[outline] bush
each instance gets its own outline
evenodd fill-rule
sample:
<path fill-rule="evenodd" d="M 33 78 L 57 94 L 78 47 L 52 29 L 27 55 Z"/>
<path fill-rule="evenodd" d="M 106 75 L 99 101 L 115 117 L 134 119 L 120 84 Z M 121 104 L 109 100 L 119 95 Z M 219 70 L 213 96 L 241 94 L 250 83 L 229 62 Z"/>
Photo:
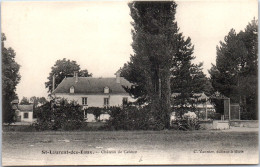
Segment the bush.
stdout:
<path fill-rule="evenodd" d="M 36 122 L 32 124 L 35 128 L 35 129 L 40 131 L 45 130 L 52 129 L 53 124 L 52 119 L 51 103 L 49 102 L 39 107 L 35 108 L 34 112 L 37 118 L 37 121 Z"/>
<path fill-rule="evenodd" d="M 33 124 L 37 130 L 60 130 L 58 129 L 65 130 L 73 130 L 80 129 L 82 125 L 84 122 L 84 114 L 82 110 L 81 111 L 81 106 L 77 104 L 74 102 L 70 102 L 70 103 L 63 99 L 60 100 L 52 103 L 47 103 L 43 106 L 39 107 L 35 110 L 37 117 L 37 122 Z"/>
<path fill-rule="evenodd" d="M 163 129 L 164 125 L 157 122 L 155 120 L 152 115 L 150 110 L 150 106 L 139 107 L 133 106 L 127 106 L 123 108 L 116 107 L 110 108 L 109 112 L 108 113 L 110 114 L 110 118 L 106 123 L 106 124 L 103 129 L 112 130 L 158 130 Z"/>

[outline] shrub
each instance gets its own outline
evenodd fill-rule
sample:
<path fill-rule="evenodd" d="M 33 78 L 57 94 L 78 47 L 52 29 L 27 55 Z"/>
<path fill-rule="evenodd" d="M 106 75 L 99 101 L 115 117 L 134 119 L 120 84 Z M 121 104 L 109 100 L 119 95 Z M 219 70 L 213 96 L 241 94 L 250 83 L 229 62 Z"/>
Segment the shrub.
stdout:
<path fill-rule="evenodd" d="M 72 130 L 79 129 L 84 121 L 84 114 L 82 110 L 80 105 L 74 102 L 73 101 L 69 103 L 69 102 L 63 99 L 62 99 L 59 104 L 60 105 L 54 105 L 53 107 L 53 111 L 54 129 L 57 130 L 55 129 Z"/>
<path fill-rule="evenodd" d="M 49 102 L 39 107 L 35 108 L 34 112 L 37 118 L 37 121 L 36 122 L 32 124 L 36 129 L 37 130 L 41 131 L 43 130 L 52 129 L 53 121 L 52 123 L 52 118 L 51 103 Z"/>
<path fill-rule="evenodd" d="M 111 107 L 108 113 L 110 114 L 110 119 L 106 122 L 105 129 L 114 130 L 158 130 L 162 129 L 164 125 L 157 122 L 155 120 L 152 115 L 150 110 L 150 106 L 139 107 L 133 106 L 127 106 L 123 108 L 116 107 L 112 108 Z"/>
<path fill-rule="evenodd" d="M 51 103 L 47 103 L 43 106 L 39 107 L 35 110 L 37 117 L 37 122 L 33 124 L 37 130 L 60 130 L 58 129 L 67 130 L 73 130 L 80 129 L 82 125 L 84 122 L 84 114 L 82 110 L 81 111 L 81 106 L 77 104 L 74 102 L 69 102 L 63 99 L 62 99 L 58 101 L 54 101 L 51 105 Z"/>

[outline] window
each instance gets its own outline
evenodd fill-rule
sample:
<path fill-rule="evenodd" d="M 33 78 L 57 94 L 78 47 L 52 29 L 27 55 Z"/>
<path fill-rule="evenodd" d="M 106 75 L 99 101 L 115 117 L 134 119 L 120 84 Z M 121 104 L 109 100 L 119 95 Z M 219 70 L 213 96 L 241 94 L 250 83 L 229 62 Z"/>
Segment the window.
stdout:
<path fill-rule="evenodd" d="M 82 105 L 87 105 L 87 97 L 82 97 Z"/>
<path fill-rule="evenodd" d="M 104 98 L 104 106 L 109 106 L 109 98 Z"/>
<path fill-rule="evenodd" d="M 27 119 L 28 117 L 28 113 L 24 113 L 24 118 Z"/>
<path fill-rule="evenodd" d="M 104 93 L 109 93 L 109 88 L 107 87 L 104 88 Z"/>
<path fill-rule="evenodd" d="M 70 87 L 70 93 L 74 93 L 74 87 L 72 87 L 74 86 Z"/>
<path fill-rule="evenodd" d="M 123 102 L 122 100 L 123 105 L 127 105 L 128 101 L 128 98 L 127 97 L 123 97 Z"/>

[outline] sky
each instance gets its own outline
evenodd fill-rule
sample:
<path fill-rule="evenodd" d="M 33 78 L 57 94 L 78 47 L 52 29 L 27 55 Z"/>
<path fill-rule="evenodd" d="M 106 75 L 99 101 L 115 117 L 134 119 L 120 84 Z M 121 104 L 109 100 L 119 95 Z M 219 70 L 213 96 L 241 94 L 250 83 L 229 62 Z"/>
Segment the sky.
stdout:
<path fill-rule="evenodd" d="M 69 1 L 36 1 L 32 2 L 28 1 L 23 2 L 13 1 L 1 3 L 1 28 L 7 39 L 5 46 L 14 48 L 16 55 L 16 62 L 21 65 L 20 72 L 21 76 L 21 80 L 17 87 L 17 93 L 20 99 L 23 97 L 42 96 L 47 97 L 48 94 L 44 84 L 46 81 L 52 67 L 58 59 L 67 59 L 74 60 L 80 65 L 81 69 L 86 69 L 93 74 L 93 77 L 114 77 L 114 73 L 128 61 L 133 51 L 131 47 L 132 40 L 131 33 L 131 20 L 130 11 L 126 1 Z M 216 56 L 216 47 L 224 38 L 233 27 L 238 32 L 244 29 L 249 22 L 254 18 L 258 18 L 258 5 L 256 0 L 191 0 L 187 1 L 183 0 L 181 1 L 176 1 L 177 7 L 176 20 L 180 29 L 185 37 L 190 37 L 194 48 L 195 63 L 204 62 L 203 71 L 207 75 L 212 63 L 215 64 Z"/>

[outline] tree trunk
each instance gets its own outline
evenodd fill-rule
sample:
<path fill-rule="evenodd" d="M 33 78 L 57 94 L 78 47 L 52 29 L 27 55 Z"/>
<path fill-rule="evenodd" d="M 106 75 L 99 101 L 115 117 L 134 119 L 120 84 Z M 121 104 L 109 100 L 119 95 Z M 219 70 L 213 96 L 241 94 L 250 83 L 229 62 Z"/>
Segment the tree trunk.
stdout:
<path fill-rule="evenodd" d="M 171 102 L 171 96 L 170 79 L 170 70 L 164 69 L 161 73 L 160 77 L 161 79 L 161 98 L 160 100 L 162 112 L 162 117 L 165 128 L 169 128 L 170 124 Z"/>

